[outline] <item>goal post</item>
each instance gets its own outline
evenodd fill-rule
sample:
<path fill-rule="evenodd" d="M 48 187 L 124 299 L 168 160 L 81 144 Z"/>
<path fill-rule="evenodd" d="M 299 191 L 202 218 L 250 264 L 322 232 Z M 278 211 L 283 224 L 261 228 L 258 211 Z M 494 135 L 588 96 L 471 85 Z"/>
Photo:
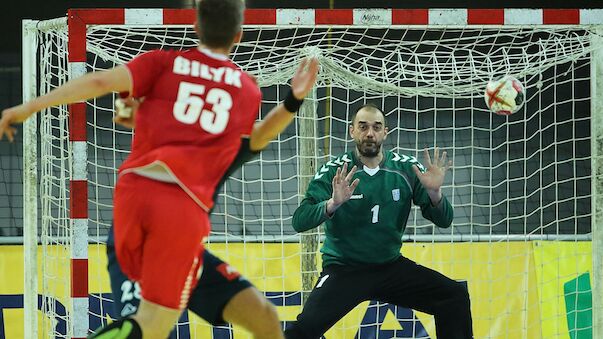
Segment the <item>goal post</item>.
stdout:
<path fill-rule="evenodd" d="M 456 210 L 452 229 L 437 229 L 413 208 L 404 237 L 403 255 L 467 283 L 472 299 L 476 337 L 548 338 L 560 334 L 603 336 L 602 287 L 603 210 L 600 202 L 603 189 L 602 40 L 603 10 L 495 9 L 342 9 L 247 9 L 242 42 L 233 49 L 232 59 L 244 70 L 256 76 L 264 96 L 259 119 L 283 99 L 296 66 L 304 56 L 316 56 L 321 63 L 317 86 L 306 100 L 294 123 L 256 159 L 234 173 L 219 191 L 208 248 L 239 269 L 280 308 L 283 322 L 293 321 L 320 271 L 320 229 L 299 236 L 291 227 L 291 218 L 309 182 L 324 163 L 354 146 L 347 132 L 351 115 L 360 104 L 372 102 L 384 110 L 389 131 L 384 147 L 396 151 L 401 162 L 420 155 L 423 147 L 444 147 L 455 163 L 442 189 Z M 112 221 L 112 194 L 118 167 L 128 154 L 133 134 L 111 122 L 114 96 L 48 109 L 40 113 L 37 131 L 34 118 L 26 124 L 24 148 L 25 272 L 25 328 L 48 337 L 83 338 L 112 314 L 103 244 Z M 170 9 L 71 9 L 66 18 L 24 22 L 24 100 L 42 94 L 84 73 L 115 67 L 152 48 L 180 49 L 195 47 L 194 10 Z M 329 332 L 328 337 L 434 337 L 433 322 L 427 315 L 372 301 L 359 306 Z M 489 79 L 509 74 L 516 76 L 526 87 L 526 102 L 520 111 L 507 118 L 488 112 L 482 94 Z M 186 313 L 178 328 L 182 336 L 217 337 L 234 331 L 236 339 L 246 335 L 237 329 L 210 327 Z M 37 325 L 38 293 L 41 297 L 42 324 Z"/>
<path fill-rule="evenodd" d="M 592 137 L 591 141 L 592 153 L 591 164 L 592 162 L 592 220 L 593 248 L 592 252 L 593 264 L 593 296 L 598 296 L 600 297 L 593 297 L 593 338 L 603 337 L 603 297 L 603 26 L 599 26 L 595 31 L 592 38 L 592 43 L 595 48 L 592 53 L 591 60 L 592 64 L 591 69 L 591 103 L 592 107 L 591 116 L 592 121 L 591 125 Z"/>
<path fill-rule="evenodd" d="M 38 180 L 37 119 L 30 119 L 25 122 L 23 127 L 24 143 L 34 147 L 24 147 L 23 160 L 23 177 L 24 207 L 23 211 L 24 243 L 23 253 L 24 261 L 24 282 L 23 286 L 24 308 L 24 338 L 38 338 L 37 318 L 38 290 L 37 252 L 38 248 L 38 192 L 37 188 Z M 36 66 L 37 52 L 37 42 L 36 21 L 30 20 L 24 20 L 22 26 L 22 41 L 23 97 L 24 102 L 31 100 L 37 94 L 37 71 Z"/>

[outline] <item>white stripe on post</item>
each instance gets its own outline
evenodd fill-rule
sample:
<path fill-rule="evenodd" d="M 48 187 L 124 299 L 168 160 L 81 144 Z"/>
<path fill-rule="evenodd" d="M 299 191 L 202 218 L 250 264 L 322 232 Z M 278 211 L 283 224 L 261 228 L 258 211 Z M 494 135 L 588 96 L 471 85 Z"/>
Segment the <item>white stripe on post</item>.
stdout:
<path fill-rule="evenodd" d="M 71 259 L 88 259 L 88 243 L 87 239 L 88 231 L 88 219 L 82 219 L 72 219 L 71 224 L 74 233 L 74 237 L 71 248 Z"/>
<path fill-rule="evenodd" d="M 543 13 L 542 9 L 504 9 L 504 24 L 510 25 L 519 24 L 517 25 L 530 24 L 543 24 Z"/>
<path fill-rule="evenodd" d="M 89 301 L 87 297 L 79 297 L 77 298 L 72 298 L 72 305 L 74 311 L 72 315 L 73 327 L 73 334 L 74 338 L 87 338 L 88 334 L 89 326 L 89 316 L 88 312 L 78 312 L 78 310 L 88 310 L 89 306 Z"/>
<path fill-rule="evenodd" d="M 467 9 L 429 9 L 429 25 L 467 25 Z"/>
<path fill-rule="evenodd" d="M 581 9 L 580 12 L 580 24 L 584 25 L 585 24 L 603 24 L 603 9 Z"/>
<path fill-rule="evenodd" d="M 124 21 L 125 25 L 163 25 L 163 9 L 125 9 L 125 19 Z"/>
<path fill-rule="evenodd" d="M 353 25 L 392 25 L 392 13 L 391 9 L 353 9 Z"/>
<path fill-rule="evenodd" d="M 73 141 L 72 144 L 73 168 L 72 176 L 72 180 L 87 180 L 87 142 L 83 141 Z"/>
<path fill-rule="evenodd" d="M 312 9 L 276 9 L 276 21 L 277 25 L 314 25 L 315 21 L 315 11 Z"/>
<path fill-rule="evenodd" d="M 73 79 L 77 78 L 87 73 L 86 70 L 86 63 L 84 62 L 69 62 L 68 66 L 69 78 L 70 80 Z"/>

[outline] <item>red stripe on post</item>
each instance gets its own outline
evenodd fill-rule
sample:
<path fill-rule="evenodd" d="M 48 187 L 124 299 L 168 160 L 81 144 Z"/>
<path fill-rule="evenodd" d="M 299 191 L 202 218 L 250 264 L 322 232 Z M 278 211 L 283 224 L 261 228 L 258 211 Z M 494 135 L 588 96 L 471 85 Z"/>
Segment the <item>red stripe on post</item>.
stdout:
<path fill-rule="evenodd" d="M 78 11 L 70 10 L 68 12 L 68 62 L 86 62 L 86 25 L 83 20 L 79 16 L 77 12 Z"/>
<path fill-rule="evenodd" d="M 504 9 L 468 9 L 467 18 L 467 24 L 504 24 Z"/>
<path fill-rule="evenodd" d="M 84 219 L 88 217 L 88 186 L 86 180 L 70 180 L 70 219 Z"/>
<path fill-rule="evenodd" d="M 196 11 L 193 9 L 163 9 L 163 20 L 164 24 L 193 24 L 197 19 L 196 15 Z"/>
<path fill-rule="evenodd" d="M 429 9 L 392 9 L 392 24 L 396 25 L 403 24 L 410 24 L 425 25 L 429 23 Z"/>
<path fill-rule="evenodd" d="M 276 9 L 247 9 L 244 14 L 244 24 L 276 24 Z"/>
<path fill-rule="evenodd" d="M 88 259 L 71 259 L 71 297 L 88 297 Z"/>
<path fill-rule="evenodd" d="M 86 122 L 87 124 L 86 109 L 86 105 L 85 101 L 80 103 L 76 103 L 68 105 L 69 113 L 69 123 L 70 141 L 87 141 Z"/>
<path fill-rule="evenodd" d="M 543 9 L 543 24 L 580 24 L 580 13 L 579 9 Z"/>
<path fill-rule="evenodd" d="M 125 24 L 125 9 L 76 9 L 69 12 L 71 12 L 82 20 L 85 25 L 96 24 Z"/>
<path fill-rule="evenodd" d="M 349 9 L 315 9 L 315 24 L 336 24 L 349 25 L 353 24 L 353 10 Z"/>

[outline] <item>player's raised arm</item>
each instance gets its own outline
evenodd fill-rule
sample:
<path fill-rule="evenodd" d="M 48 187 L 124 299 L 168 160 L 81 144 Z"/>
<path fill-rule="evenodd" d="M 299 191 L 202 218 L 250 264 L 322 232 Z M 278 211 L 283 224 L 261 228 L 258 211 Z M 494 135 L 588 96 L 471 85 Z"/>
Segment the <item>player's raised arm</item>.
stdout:
<path fill-rule="evenodd" d="M 28 102 L 3 110 L 0 122 L 0 140 L 6 135 L 9 141 L 13 141 L 16 130 L 12 125 L 21 123 L 28 119 L 34 113 L 49 107 L 77 102 L 105 95 L 111 92 L 116 92 L 129 91 L 131 87 L 131 80 L 128 72 L 125 66 L 119 66 L 107 71 L 93 72 L 72 80 L 44 95 L 36 98 Z"/>
<path fill-rule="evenodd" d="M 294 114 L 299 108 L 303 100 L 315 84 L 319 66 L 317 58 L 305 58 L 300 64 L 294 76 L 291 81 L 291 89 L 286 99 L 281 103 L 272 109 L 262 121 L 256 123 L 253 128 L 250 139 L 250 147 L 252 151 L 259 151 L 266 147 L 270 141 L 274 139 L 279 134 L 289 125 L 294 118 Z"/>

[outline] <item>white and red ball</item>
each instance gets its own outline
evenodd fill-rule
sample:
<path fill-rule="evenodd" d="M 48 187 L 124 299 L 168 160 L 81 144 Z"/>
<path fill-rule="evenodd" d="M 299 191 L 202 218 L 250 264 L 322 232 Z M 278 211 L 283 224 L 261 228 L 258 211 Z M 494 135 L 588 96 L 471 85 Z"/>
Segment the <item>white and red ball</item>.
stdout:
<path fill-rule="evenodd" d="M 503 115 L 508 116 L 518 111 L 523 105 L 525 101 L 525 89 L 519 80 L 511 76 L 506 76 L 500 79 L 488 81 L 484 96 L 486 104 L 491 111 L 499 115 Z"/>

